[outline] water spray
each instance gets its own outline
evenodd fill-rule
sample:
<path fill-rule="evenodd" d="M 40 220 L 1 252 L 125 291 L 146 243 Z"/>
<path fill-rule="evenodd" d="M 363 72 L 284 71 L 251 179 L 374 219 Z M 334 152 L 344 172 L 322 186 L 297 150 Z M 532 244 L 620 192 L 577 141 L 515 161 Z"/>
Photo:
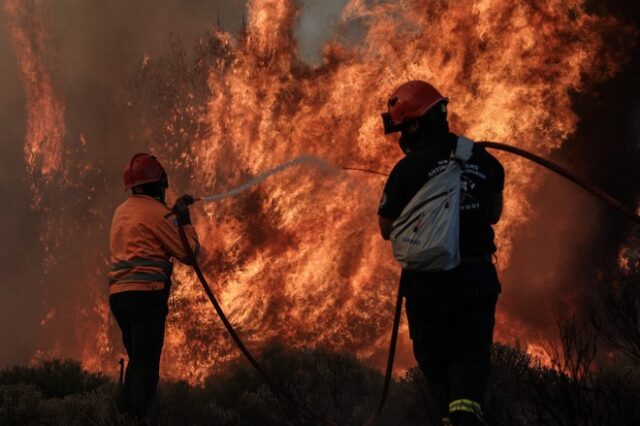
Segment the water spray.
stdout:
<path fill-rule="evenodd" d="M 219 201 L 225 198 L 233 197 L 265 180 L 273 175 L 281 172 L 292 167 L 307 163 L 314 165 L 319 168 L 323 169 L 327 169 L 331 166 L 327 162 L 317 157 L 309 155 L 302 155 L 286 162 L 274 168 L 261 173 L 239 186 L 225 192 L 197 198 L 194 201 L 210 202 L 215 201 Z"/>
<path fill-rule="evenodd" d="M 564 168 L 529 151 L 506 144 L 491 142 L 476 142 L 476 145 L 491 149 L 504 151 L 521 157 L 538 164 L 550 170 L 571 181 L 607 204 L 629 219 L 640 225 L 640 216 L 630 208 L 595 186 L 582 180 Z M 247 190 L 274 175 L 296 166 L 304 164 L 311 164 L 321 169 L 326 170 L 332 167 L 326 160 L 310 155 L 302 155 L 279 165 L 274 168 L 261 173 L 240 185 L 225 192 L 196 198 L 195 201 L 209 202 L 216 201 L 235 196 Z M 388 176 L 388 174 L 375 170 L 345 166 L 340 168 L 346 171 L 356 171 L 383 176 Z"/>

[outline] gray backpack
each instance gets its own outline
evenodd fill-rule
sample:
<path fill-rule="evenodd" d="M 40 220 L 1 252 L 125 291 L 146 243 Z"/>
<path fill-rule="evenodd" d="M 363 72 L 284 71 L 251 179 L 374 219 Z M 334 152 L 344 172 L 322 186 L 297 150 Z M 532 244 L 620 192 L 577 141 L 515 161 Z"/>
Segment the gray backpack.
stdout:
<path fill-rule="evenodd" d="M 412 199 L 392 225 L 391 238 L 394 255 L 404 269 L 429 272 L 451 270 L 460 264 L 459 242 L 461 178 L 463 165 L 471 156 L 474 144 L 471 140 L 461 136 L 457 140 L 456 149 L 452 153 L 446 169 L 429 180 Z"/>

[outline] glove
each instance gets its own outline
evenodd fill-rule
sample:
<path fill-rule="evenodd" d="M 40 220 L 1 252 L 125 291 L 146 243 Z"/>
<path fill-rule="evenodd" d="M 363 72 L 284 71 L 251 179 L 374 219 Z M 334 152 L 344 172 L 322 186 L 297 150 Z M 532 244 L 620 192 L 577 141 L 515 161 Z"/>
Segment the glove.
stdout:
<path fill-rule="evenodd" d="M 171 210 L 176 215 L 178 222 L 182 225 L 186 225 L 191 224 L 191 220 L 190 216 L 189 205 L 193 204 L 195 200 L 194 197 L 188 194 L 184 194 L 176 200 L 174 205 Z"/>

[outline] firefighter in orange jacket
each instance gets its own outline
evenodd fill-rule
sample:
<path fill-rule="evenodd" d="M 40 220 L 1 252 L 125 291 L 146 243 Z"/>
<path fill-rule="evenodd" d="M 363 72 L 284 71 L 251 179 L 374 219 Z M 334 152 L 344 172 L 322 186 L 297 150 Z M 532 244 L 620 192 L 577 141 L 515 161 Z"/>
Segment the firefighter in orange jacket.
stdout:
<path fill-rule="evenodd" d="M 122 332 L 123 342 L 128 354 L 128 360 L 121 403 L 123 411 L 140 418 L 146 415 L 154 397 L 159 377 L 159 364 L 164 339 L 165 319 L 168 312 L 167 303 L 171 285 L 172 257 L 184 263 L 190 263 L 189 255 L 184 249 L 178 230 L 178 224 L 183 225 L 193 252 L 197 257 L 199 246 L 198 239 L 190 219 L 189 206 L 195 200 L 190 195 L 182 195 L 170 210 L 165 203 L 165 193 L 168 186 L 168 178 L 163 167 L 155 157 L 144 153 L 137 153 L 124 169 L 125 190 L 131 190 L 131 196 L 115 210 L 110 233 L 111 267 L 109 278 L 110 308 Z"/>

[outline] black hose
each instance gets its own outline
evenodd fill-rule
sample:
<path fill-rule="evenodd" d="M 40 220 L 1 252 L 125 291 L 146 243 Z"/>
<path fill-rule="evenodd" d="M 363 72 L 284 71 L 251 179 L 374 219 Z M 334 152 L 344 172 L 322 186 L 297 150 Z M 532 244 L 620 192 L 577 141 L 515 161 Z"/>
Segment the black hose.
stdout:
<path fill-rule="evenodd" d="M 398 334 L 403 302 L 403 297 L 402 284 L 400 284 L 398 288 L 391 337 L 385 375 L 379 404 L 376 413 L 368 423 L 367 421 L 367 426 L 372 425 L 379 419 L 383 411 L 386 401 L 391 381 L 397 343 Z"/>
<path fill-rule="evenodd" d="M 562 167 L 530 152 L 516 147 L 500 143 L 490 142 L 477 142 L 476 144 L 484 147 L 504 151 L 520 156 L 538 164 L 556 173 L 573 182 L 595 196 L 599 198 L 625 216 L 636 223 L 640 225 L 640 217 L 634 211 L 606 193 L 593 185 L 586 182 L 577 177 Z"/>
<path fill-rule="evenodd" d="M 331 423 L 307 407 L 299 403 L 272 379 L 248 350 L 229 321 L 210 288 L 201 270 L 189 243 L 182 224 L 179 223 L 178 229 L 182 243 L 191 263 L 204 290 L 221 320 L 235 343 L 254 368 L 263 378 L 276 395 L 284 396 L 293 406 L 324 423 Z M 640 217 L 635 212 L 601 190 L 594 186 L 583 181 L 563 168 L 545 159 L 525 150 L 504 144 L 492 142 L 476 142 L 480 146 L 509 152 L 527 159 L 557 173 L 581 187 L 602 200 L 634 222 L 640 225 Z M 385 377 L 382 390 L 380 402 L 375 415 L 368 423 L 375 423 L 384 409 L 392 376 L 402 305 L 402 288 L 399 286 L 396 302 L 392 332 Z M 384 176 L 389 175 L 378 171 L 352 167 L 343 167 L 344 170 L 359 171 Z"/>
<path fill-rule="evenodd" d="M 303 412 L 323 424 L 333 425 L 333 423 L 329 421 L 305 405 L 300 403 L 283 388 L 269 375 L 244 344 L 225 314 L 215 296 L 211 290 L 190 245 L 182 223 L 178 220 L 178 230 L 184 249 L 188 256 L 185 263 L 190 264 L 193 268 L 203 288 L 219 317 L 236 345 L 245 357 L 265 381 L 272 390 L 276 396 L 282 396 L 299 412 Z"/>
<path fill-rule="evenodd" d="M 635 212 L 595 186 L 585 182 L 560 166 L 523 149 L 500 143 L 490 142 L 476 142 L 477 145 L 488 148 L 508 152 L 522 157 L 538 164 L 558 174 L 571 181 L 602 200 L 629 219 L 640 225 L 640 217 Z M 378 420 L 384 408 L 391 380 L 397 340 L 399 323 L 402 306 L 402 293 L 400 286 L 396 303 L 393 327 L 385 377 L 379 406 L 375 415 L 367 424 L 373 424 Z M 358 171 L 385 176 L 389 175 L 375 170 L 351 167 L 343 167 L 344 170 L 354 171 Z"/>
<path fill-rule="evenodd" d="M 492 149 L 508 152 L 522 157 L 540 165 L 554 172 L 571 181 L 593 195 L 600 199 L 626 217 L 640 226 L 640 217 L 637 213 L 597 187 L 579 178 L 564 168 L 535 154 L 520 148 L 505 144 L 493 142 L 475 142 L 476 145 Z M 343 167 L 344 170 L 353 171 L 359 171 L 384 176 L 389 175 L 379 171 L 361 168 L 349 167 Z"/>

